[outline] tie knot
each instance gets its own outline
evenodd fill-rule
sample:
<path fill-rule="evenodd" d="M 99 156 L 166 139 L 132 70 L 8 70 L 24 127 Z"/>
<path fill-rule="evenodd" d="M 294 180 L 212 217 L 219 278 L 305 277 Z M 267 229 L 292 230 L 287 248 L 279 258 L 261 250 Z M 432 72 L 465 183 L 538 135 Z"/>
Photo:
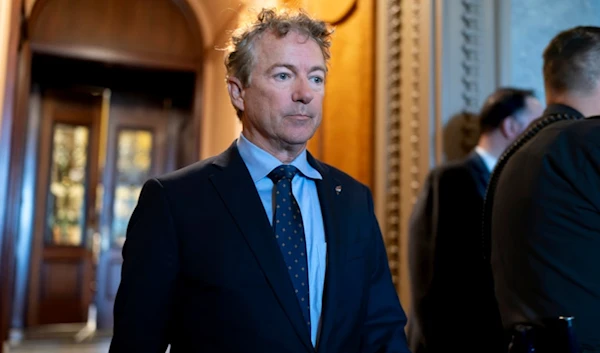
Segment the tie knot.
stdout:
<path fill-rule="evenodd" d="M 292 180 L 294 176 L 298 173 L 298 169 L 295 166 L 291 165 L 280 165 L 271 171 L 268 175 L 268 176 L 275 184 L 279 181 L 284 178 L 291 180 Z"/>

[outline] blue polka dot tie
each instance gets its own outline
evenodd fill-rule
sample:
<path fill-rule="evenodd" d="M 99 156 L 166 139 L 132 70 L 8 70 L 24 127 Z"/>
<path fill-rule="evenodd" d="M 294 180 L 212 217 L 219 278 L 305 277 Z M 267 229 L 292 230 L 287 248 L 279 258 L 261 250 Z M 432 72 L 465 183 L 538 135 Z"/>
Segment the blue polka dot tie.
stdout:
<path fill-rule="evenodd" d="M 275 183 L 275 209 L 273 223 L 274 232 L 285 262 L 299 303 L 306 322 L 310 329 L 310 307 L 309 294 L 308 271 L 305 237 L 302 218 L 299 206 L 292 192 L 292 186 L 291 182 L 293 178 L 298 172 L 297 168 L 291 165 L 281 165 L 270 172 L 268 176 Z"/>

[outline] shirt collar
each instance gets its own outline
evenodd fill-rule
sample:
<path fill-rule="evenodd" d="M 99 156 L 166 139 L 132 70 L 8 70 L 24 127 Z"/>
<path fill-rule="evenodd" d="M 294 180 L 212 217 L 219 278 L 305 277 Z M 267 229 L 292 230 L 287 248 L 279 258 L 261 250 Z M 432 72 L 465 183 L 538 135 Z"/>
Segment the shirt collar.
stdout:
<path fill-rule="evenodd" d="M 476 146 L 475 148 L 475 152 L 481 157 L 489 172 L 491 173 L 495 166 L 497 162 L 497 158 L 492 155 L 487 151 L 481 147 L 480 146 Z"/>
<path fill-rule="evenodd" d="M 271 171 L 282 164 L 279 160 L 272 155 L 251 142 L 241 133 L 236 143 L 239 152 L 250 173 L 254 183 L 255 183 L 267 176 Z M 313 179 L 322 179 L 321 174 L 313 167 L 308 162 L 306 148 L 289 164 L 296 167 L 305 177 Z"/>
<path fill-rule="evenodd" d="M 555 104 L 549 104 L 546 108 L 543 114 L 544 116 L 546 115 L 563 114 L 568 114 L 574 116 L 583 118 L 584 117 L 582 113 L 571 107 L 567 105 L 563 104 L 553 103 Z"/>

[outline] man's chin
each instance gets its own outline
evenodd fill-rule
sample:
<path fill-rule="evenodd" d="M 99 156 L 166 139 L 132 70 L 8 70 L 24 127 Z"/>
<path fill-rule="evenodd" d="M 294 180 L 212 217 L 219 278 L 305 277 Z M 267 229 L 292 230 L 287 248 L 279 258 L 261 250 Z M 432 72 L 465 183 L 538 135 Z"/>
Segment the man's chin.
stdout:
<path fill-rule="evenodd" d="M 317 130 L 310 130 L 312 131 L 308 131 L 298 132 L 294 134 L 289 134 L 286 138 L 285 140 L 288 144 L 293 145 L 303 145 L 307 144 L 309 140 L 313 137 L 316 131 Z"/>

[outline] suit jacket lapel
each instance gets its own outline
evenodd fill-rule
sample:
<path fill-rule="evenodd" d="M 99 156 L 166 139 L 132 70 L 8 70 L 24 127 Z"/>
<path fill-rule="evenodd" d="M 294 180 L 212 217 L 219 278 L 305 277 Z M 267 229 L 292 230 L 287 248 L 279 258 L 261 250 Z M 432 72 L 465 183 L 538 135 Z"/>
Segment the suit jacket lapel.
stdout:
<path fill-rule="evenodd" d="M 215 187 L 254 254 L 280 304 L 283 308 L 301 340 L 309 350 L 314 351 L 307 326 L 304 322 L 303 316 L 294 293 L 287 269 L 280 252 L 279 247 L 273 235 L 273 230 L 270 223 L 265 214 L 260 198 L 249 173 L 234 143 L 229 149 L 216 158 L 213 163 L 222 171 L 211 175 L 210 179 Z"/>
<path fill-rule="evenodd" d="M 338 205 L 336 187 L 344 187 L 339 181 L 331 177 L 328 168 L 320 163 L 308 153 L 308 160 L 311 165 L 321 173 L 323 179 L 316 181 L 317 190 L 319 198 L 324 224 L 327 245 L 327 263 L 321 317 L 321 324 L 317 346 L 319 353 L 326 352 L 327 343 L 331 336 L 331 332 L 334 327 L 336 314 L 336 303 L 335 299 L 339 296 L 340 287 L 337 282 L 340 277 L 340 272 L 343 268 L 344 261 L 346 254 L 346 248 L 342 243 L 342 235 L 340 231 L 339 216 L 335 211 L 340 209 Z"/>

